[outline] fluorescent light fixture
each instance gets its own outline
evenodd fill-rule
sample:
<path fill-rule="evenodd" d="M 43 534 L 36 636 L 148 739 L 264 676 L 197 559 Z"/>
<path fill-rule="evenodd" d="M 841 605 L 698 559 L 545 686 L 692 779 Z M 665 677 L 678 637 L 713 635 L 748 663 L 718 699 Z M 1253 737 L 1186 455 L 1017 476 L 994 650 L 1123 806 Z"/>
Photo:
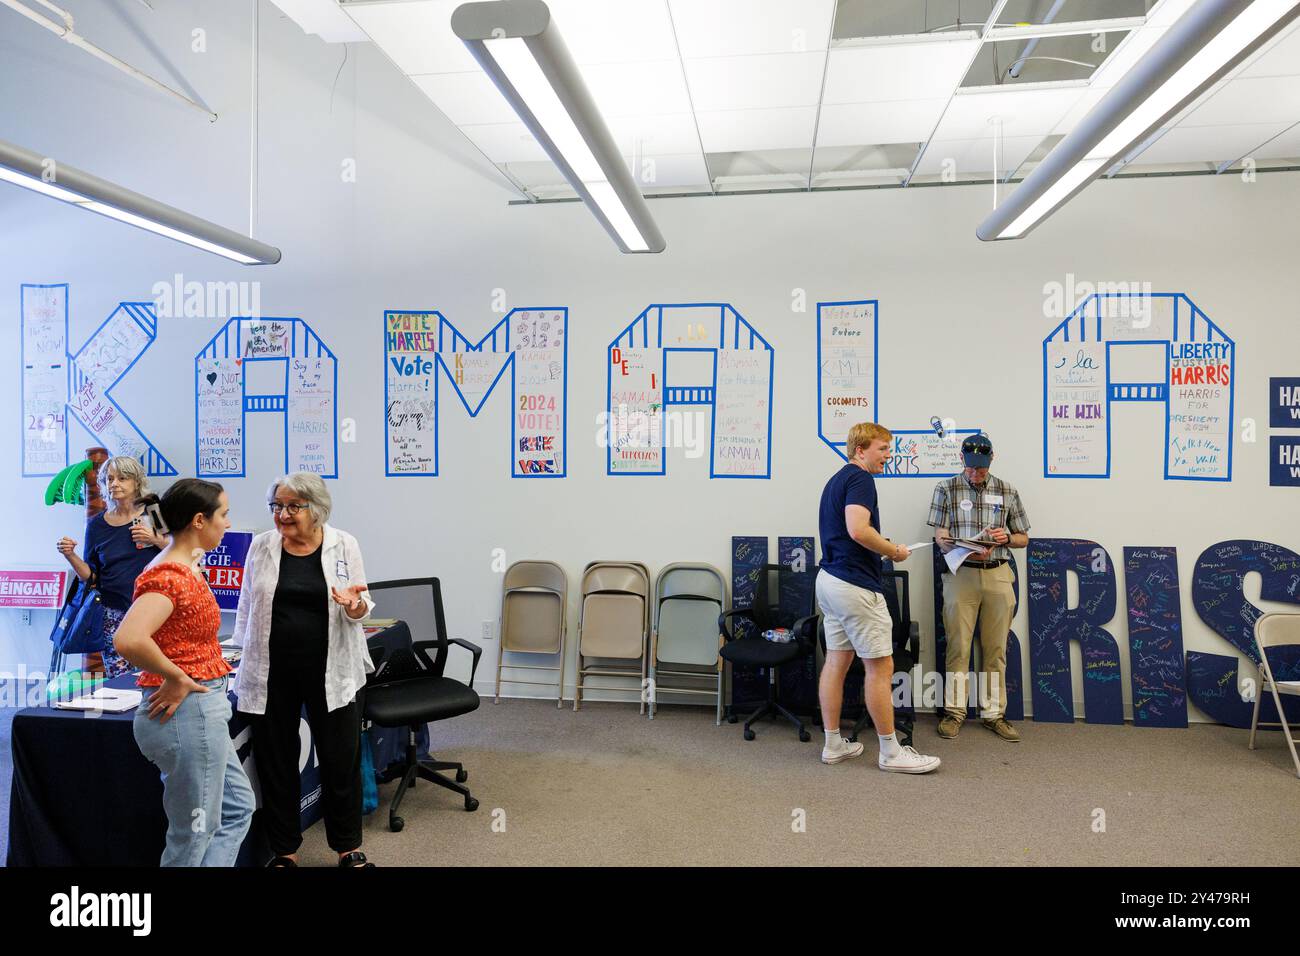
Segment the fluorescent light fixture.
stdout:
<path fill-rule="evenodd" d="M 1188 10 L 1030 174 L 1010 196 L 981 223 L 975 232 L 982 241 L 1023 237 L 1100 174 L 1124 157 L 1300 15 L 1300 0 L 1201 0 Z"/>
<path fill-rule="evenodd" d="M 584 202 L 623 252 L 661 252 L 666 245 L 636 184 L 542 0 L 495 0 L 462 4 L 451 14 L 452 31 L 460 38 Z"/>
<path fill-rule="evenodd" d="M 281 260 L 280 250 L 214 223 L 199 218 L 70 166 L 56 162 L 17 145 L 0 141 L 0 181 L 4 181 L 146 230 L 246 265 L 273 264 Z"/>

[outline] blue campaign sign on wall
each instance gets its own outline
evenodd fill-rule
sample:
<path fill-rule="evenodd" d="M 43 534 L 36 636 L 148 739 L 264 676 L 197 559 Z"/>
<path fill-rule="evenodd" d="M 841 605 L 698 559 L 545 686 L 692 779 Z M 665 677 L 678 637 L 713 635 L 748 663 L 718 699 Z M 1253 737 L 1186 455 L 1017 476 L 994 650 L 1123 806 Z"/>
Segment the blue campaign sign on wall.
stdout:
<path fill-rule="evenodd" d="M 1300 437 L 1272 436 L 1270 440 L 1270 486 L 1300 487 Z"/>
<path fill-rule="evenodd" d="M 845 461 L 848 429 L 858 422 L 878 422 L 891 428 L 894 436 L 892 455 L 881 477 L 946 477 L 961 471 L 960 445 L 963 435 L 976 433 L 977 429 L 957 429 L 952 421 L 943 428 L 900 429 L 897 421 L 882 415 L 879 406 L 879 304 L 876 299 L 817 303 L 818 436 Z"/>
<path fill-rule="evenodd" d="M 112 454 L 138 458 L 151 476 L 170 476 L 178 473 L 114 398 L 112 392 L 157 338 L 157 316 L 151 302 L 121 302 L 74 354 L 68 345 L 68 284 L 47 285 L 24 284 L 21 288 L 21 353 L 24 476 L 53 475 L 65 465 L 68 454 L 68 416 L 79 421 L 92 436 Z"/>
<path fill-rule="evenodd" d="M 512 309 L 475 343 L 438 311 L 385 311 L 385 418 L 386 476 L 438 476 L 439 468 L 440 382 L 445 379 L 469 416 L 477 417 L 501 380 L 509 375 L 511 414 L 510 458 L 513 478 L 564 478 L 567 473 L 567 373 L 568 307 Z"/>
<path fill-rule="evenodd" d="M 287 472 L 305 471 L 337 479 L 337 359 L 306 322 L 298 318 L 235 318 L 228 320 L 195 358 L 196 473 L 201 477 L 245 477 L 248 441 L 247 413 L 283 414 L 283 461 Z"/>
<path fill-rule="evenodd" d="M 1130 402 L 1153 402 L 1164 407 L 1163 476 L 1166 480 L 1231 481 L 1232 468 L 1232 427 L 1235 381 L 1235 343 L 1183 293 L 1108 293 L 1090 295 L 1043 340 L 1044 476 L 1050 478 L 1107 478 L 1111 476 L 1111 421 Z"/>
<path fill-rule="evenodd" d="M 1300 377 L 1271 377 L 1269 387 L 1270 428 L 1300 428 Z"/>
<path fill-rule="evenodd" d="M 649 305 L 610 344 L 607 351 L 607 404 L 604 436 L 607 446 L 607 475 L 666 475 L 665 448 L 685 444 L 707 414 L 711 423 L 711 478 L 770 479 L 774 350 L 758 331 L 728 303 L 691 303 Z M 669 406 L 698 406 L 698 412 L 670 410 Z"/>

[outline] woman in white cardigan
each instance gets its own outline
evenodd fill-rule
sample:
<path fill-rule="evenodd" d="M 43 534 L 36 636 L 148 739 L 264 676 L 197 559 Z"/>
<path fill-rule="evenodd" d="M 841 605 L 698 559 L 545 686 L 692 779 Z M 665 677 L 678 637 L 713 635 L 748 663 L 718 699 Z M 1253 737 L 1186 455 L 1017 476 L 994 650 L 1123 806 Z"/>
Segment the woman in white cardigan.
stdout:
<path fill-rule="evenodd" d="M 248 552 L 235 625 L 235 641 L 244 648 L 235 685 L 239 710 L 252 718 L 254 760 L 262 793 L 262 819 L 274 856 L 270 866 L 295 867 L 300 844 L 299 719 L 304 706 L 314 739 L 322 780 L 321 800 L 328 843 L 339 855 L 340 867 L 370 866 L 361 850 L 360 704 L 357 697 L 372 666 L 361 621 L 372 611 L 360 550 L 354 537 L 327 524 L 332 499 L 321 477 L 300 471 L 272 482 L 267 497 L 276 528 L 255 536 Z"/>

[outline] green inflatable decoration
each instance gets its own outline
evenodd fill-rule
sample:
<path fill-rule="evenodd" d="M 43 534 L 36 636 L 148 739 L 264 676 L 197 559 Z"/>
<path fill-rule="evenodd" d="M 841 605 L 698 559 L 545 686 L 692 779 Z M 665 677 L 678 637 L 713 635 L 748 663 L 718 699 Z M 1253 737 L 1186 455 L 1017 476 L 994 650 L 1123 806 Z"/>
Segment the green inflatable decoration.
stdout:
<path fill-rule="evenodd" d="M 94 466 L 93 460 L 85 460 L 69 466 L 55 475 L 45 490 L 44 501 L 47 506 L 62 502 L 75 505 L 85 505 L 84 494 L 85 476 Z"/>

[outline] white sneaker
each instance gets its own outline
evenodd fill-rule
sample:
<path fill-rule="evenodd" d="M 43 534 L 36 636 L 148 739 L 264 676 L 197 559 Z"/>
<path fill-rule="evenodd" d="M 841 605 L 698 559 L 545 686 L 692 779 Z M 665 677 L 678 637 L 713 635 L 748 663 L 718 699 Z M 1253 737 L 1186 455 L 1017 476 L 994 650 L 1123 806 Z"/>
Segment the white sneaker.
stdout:
<path fill-rule="evenodd" d="M 895 756 L 887 758 L 882 755 L 878 758 L 878 768 L 885 771 L 917 774 L 929 773 L 939 767 L 941 761 L 939 757 L 919 754 L 912 746 L 903 746 Z"/>
<path fill-rule="evenodd" d="M 860 756 L 864 750 L 864 745 L 860 742 L 851 742 L 839 736 L 837 745 L 833 747 L 824 747 L 821 758 L 822 762 L 829 764 L 834 764 L 850 758 Z"/>

